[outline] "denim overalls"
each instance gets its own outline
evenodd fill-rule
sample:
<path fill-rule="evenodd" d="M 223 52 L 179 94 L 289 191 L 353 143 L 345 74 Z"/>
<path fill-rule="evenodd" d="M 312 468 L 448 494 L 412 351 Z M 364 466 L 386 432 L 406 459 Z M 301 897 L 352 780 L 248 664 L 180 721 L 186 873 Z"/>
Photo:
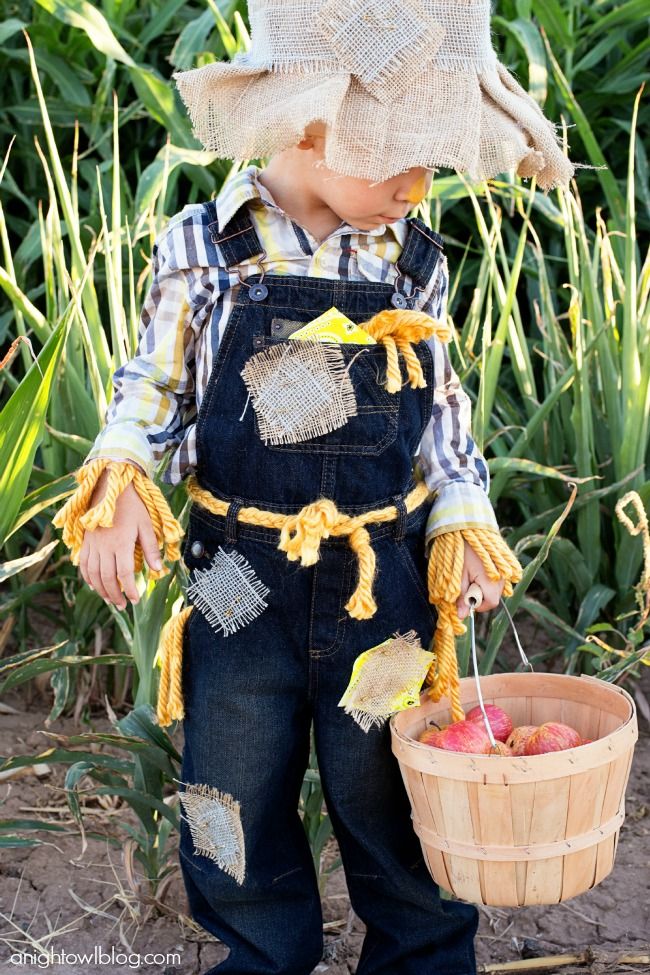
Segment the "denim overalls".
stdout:
<path fill-rule="evenodd" d="M 427 597 L 424 534 L 427 503 L 407 515 L 403 498 L 413 488 L 412 459 L 433 409 L 432 356 L 424 341 L 415 346 L 428 386 L 392 394 L 385 390 L 385 347 L 341 345 L 357 396 L 358 412 L 338 429 L 308 441 L 272 446 L 264 443 L 240 373 L 252 354 L 287 340 L 287 334 L 334 306 L 358 324 L 389 307 L 412 307 L 412 298 L 387 284 L 257 273 L 242 283 L 217 355 L 197 420 L 198 482 L 218 498 L 232 503 L 226 518 L 193 504 L 182 558 L 189 570 L 206 569 L 219 547 L 244 557 L 268 592 L 265 611 L 232 634 L 219 635 L 200 611 L 193 610 L 185 630 L 182 677 L 185 706 L 182 782 L 216 789 L 237 803 L 246 873 L 237 880 L 206 854 L 197 853 L 186 818 L 181 819 L 180 860 L 192 916 L 231 949 L 227 959 L 204 975 L 310 975 L 322 956 L 322 910 L 311 853 L 297 810 L 303 775 L 308 764 L 312 721 L 323 792 L 339 845 L 353 909 L 368 927 L 357 975 L 472 975 L 476 972 L 473 943 L 478 917 L 475 906 L 441 899 L 424 863 L 419 842 L 411 826 L 409 803 L 391 747 L 388 723 L 366 733 L 337 705 L 348 683 L 356 656 L 396 633 L 414 629 L 427 648 L 436 622 Z M 290 514 L 321 497 L 332 499 L 343 513 L 354 514 L 393 504 L 401 514 L 395 521 L 368 527 L 377 560 L 374 594 L 379 609 L 370 620 L 353 620 L 344 608 L 355 584 L 357 561 L 344 537 L 324 540 L 315 566 L 305 568 L 277 550 L 279 531 L 237 522 L 237 510 L 247 505 Z M 231 266 L 264 252 L 245 206 L 219 231 L 213 202 L 204 211 L 206 246 L 217 262 Z M 442 258 L 441 239 L 418 220 L 412 220 L 399 264 L 398 288 L 407 274 L 418 288 L 424 288 Z"/>

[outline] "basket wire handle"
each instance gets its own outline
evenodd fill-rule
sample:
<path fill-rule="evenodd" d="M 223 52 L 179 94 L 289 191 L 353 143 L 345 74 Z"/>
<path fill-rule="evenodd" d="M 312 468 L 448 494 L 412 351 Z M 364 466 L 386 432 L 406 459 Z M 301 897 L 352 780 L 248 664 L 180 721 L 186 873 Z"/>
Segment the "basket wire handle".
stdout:
<path fill-rule="evenodd" d="M 490 740 L 492 749 L 496 750 L 497 746 L 485 708 L 479 678 L 475 634 L 475 624 L 474 615 L 475 607 L 480 605 L 483 600 L 483 593 L 479 585 L 474 582 L 469 587 L 464 597 L 465 603 L 469 606 L 470 634 L 473 670 L 479 704 L 488 736 Z M 500 600 L 513 632 L 518 650 L 523 664 L 533 672 L 533 668 L 524 651 L 512 617 L 503 599 Z"/>

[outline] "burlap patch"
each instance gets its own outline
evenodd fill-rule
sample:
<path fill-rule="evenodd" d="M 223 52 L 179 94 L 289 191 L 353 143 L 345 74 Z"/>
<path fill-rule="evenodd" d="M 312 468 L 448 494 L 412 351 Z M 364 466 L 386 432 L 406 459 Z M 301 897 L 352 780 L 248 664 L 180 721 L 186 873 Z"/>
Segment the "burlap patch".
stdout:
<path fill-rule="evenodd" d="M 438 48 L 445 34 L 444 28 L 433 20 L 417 0 L 327 0 L 318 14 L 324 34 L 346 69 L 355 74 L 366 88 L 381 101 L 390 102 L 395 99 L 395 88 L 408 84 L 417 71 L 422 69 Z"/>
<path fill-rule="evenodd" d="M 187 783 L 183 792 L 179 790 L 179 795 L 193 840 L 196 853 L 210 858 L 222 869 L 236 880 L 239 885 L 243 884 L 245 873 L 245 854 L 244 839 L 240 813 L 240 804 L 229 794 L 204 784 Z"/>
<path fill-rule="evenodd" d="M 227 551 L 220 547 L 214 556 L 210 567 L 206 569 L 195 569 L 187 590 L 188 599 L 203 614 L 210 625 L 225 637 L 235 632 L 255 619 L 267 608 L 266 597 L 270 590 L 262 583 L 249 563 L 241 554 L 235 551 Z"/>
<path fill-rule="evenodd" d="M 301 442 L 328 433 L 345 425 L 349 418 L 357 413 L 355 393 L 345 365 L 343 354 L 337 345 L 314 342 L 301 342 L 274 346 L 253 355 L 247 362 L 241 374 L 249 392 L 258 420 L 261 439 L 266 443 L 273 445 Z"/>
<path fill-rule="evenodd" d="M 366 733 L 373 726 L 381 727 L 391 714 L 418 704 L 420 690 L 434 655 L 423 649 L 416 632 L 412 630 L 403 635 L 396 634 L 385 642 L 362 653 L 355 661 L 350 682 L 339 704 Z"/>

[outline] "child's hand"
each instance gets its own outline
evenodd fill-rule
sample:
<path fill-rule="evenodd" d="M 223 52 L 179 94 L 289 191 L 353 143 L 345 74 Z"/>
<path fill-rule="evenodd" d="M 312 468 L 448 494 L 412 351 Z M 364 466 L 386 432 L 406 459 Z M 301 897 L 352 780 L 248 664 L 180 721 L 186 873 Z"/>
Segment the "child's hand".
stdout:
<path fill-rule="evenodd" d="M 125 594 L 133 604 L 139 600 L 134 573 L 134 556 L 135 542 L 139 540 L 145 559 L 150 568 L 158 569 L 162 567 L 160 553 L 150 516 L 132 484 L 128 484 L 122 493 L 117 497 L 113 526 L 85 532 L 80 555 L 79 568 L 84 581 L 106 601 L 111 602 L 120 610 L 126 607 Z M 99 479 L 91 500 L 91 506 L 97 504 L 105 494 L 108 472 L 104 470 Z"/>
<path fill-rule="evenodd" d="M 504 586 L 504 579 L 497 582 L 490 580 L 486 574 L 481 561 L 469 544 L 464 541 L 464 561 L 461 585 L 461 595 L 457 602 L 457 611 L 460 621 L 469 615 L 469 607 L 465 602 L 464 596 L 472 582 L 477 583 L 483 592 L 483 600 L 479 606 L 475 607 L 475 612 L 486 612 L 498 606 Z"/>

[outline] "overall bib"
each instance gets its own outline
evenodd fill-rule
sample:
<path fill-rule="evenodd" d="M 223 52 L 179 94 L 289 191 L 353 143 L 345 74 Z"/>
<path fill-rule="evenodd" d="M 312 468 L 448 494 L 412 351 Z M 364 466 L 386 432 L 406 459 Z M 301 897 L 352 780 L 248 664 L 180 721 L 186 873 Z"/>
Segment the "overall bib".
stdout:
<path fill-rule="evenodd" d="M 265 444 L 241 374 L 250 358 L 266 348 L 296 346 L 287 336 L 334 305 L 356 324 L 387 308 L 412 306 L 412 299 L 387 284 L 264 273 L 243 281 L 215 359 L 197 421 L 197 482 L 217 498 L 231 503 L 225 518 L 194 503 L 182 557 L 189 570 L 207 570 L 219 549 L 245 560 L 265 593 L 265 609 L 234 632 L 218 633 L 201 611 L 192 611 L 183 640 L 184 745 L 181 778 L 184 788 L 200 788 L 212 798 L 214 816 L 228 822 L 224 843 L 237 869 L 229 870 L 198 849 L 186 817 L 181 818 L 180 861 L 192 916 L 231 949 L 228 958 L 204 975 L 311 975 L 323 950 L 321 905 L 312 856 L 298 812 L 301 785 L 309 759 L 311 722 L 325 800 L 340 849 L 352 906 L 367 928 L 357 975 L 475 975 L 473 942 L 479 914 L 473 905 L 442 900 L 423 860 L 420 845 L 411 825 L 409 803 L 390 744 L 389 724 L 365 732 L 337 705 L 348 683 L 356 656 L 399 632 L 415 630 L 426 648 L 434 635 L 435 617 L 427 596 L 424 533 L 428 504 L 407 513 L 403 498 L 414 488 L 413 457 L 431 415 L 434 383 L 432 354 L 424 341 L 415 346 L 427 386 L 389 394 L 384 387 L 386 352 L 383 346 L 339 345 L 356 395 L 357 413 L 336 430 L 300 442 Z M 367 526 L 377 561 L 374 595 L 378 608 L 370 620 L 352 619 L 345 608 L 355 584 L 358 562 L 345 537 L 324 539 L 316 565 L 304 567 L 277 550 L 279 530 L 237 522 L 239 508 L 252 505 L 272 512 L 293 513 L 320 498 L 332 499 L 341 512 L 352 515 L 395 504 L 399 517 L 388 523 Z M 205 230 L 215 262 L 232 266 L 264 252 L 245 206 L 219 232 L 214 202 L 205 206 Z M 410 220 L 408 237 L 398 265 L 398 287 L 406 274 L 423 289 L 442 258 L 441 239 L 418 220 Z"/>

